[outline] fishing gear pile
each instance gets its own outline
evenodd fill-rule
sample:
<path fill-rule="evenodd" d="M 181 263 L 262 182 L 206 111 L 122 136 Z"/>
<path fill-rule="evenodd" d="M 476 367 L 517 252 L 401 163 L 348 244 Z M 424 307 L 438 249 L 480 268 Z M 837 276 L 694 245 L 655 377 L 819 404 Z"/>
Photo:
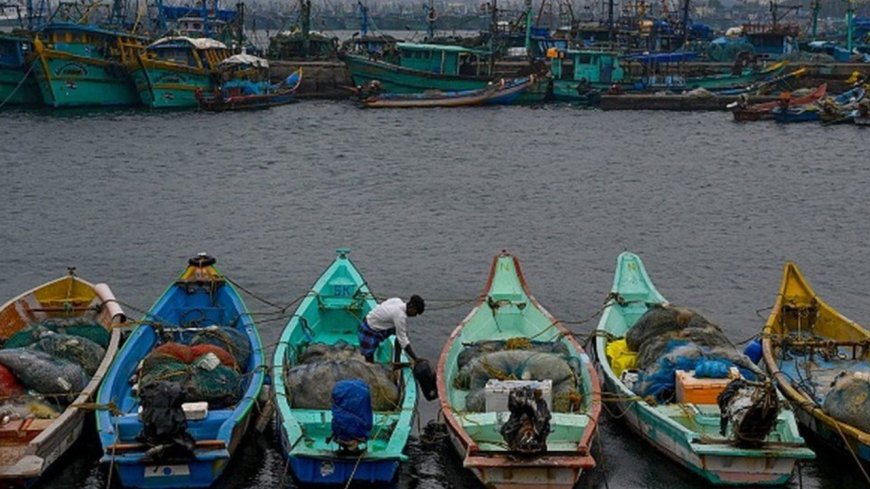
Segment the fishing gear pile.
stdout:
<path fill-rule="evenodd" d="M 373 417 L 371 396 L 368 384 L 360 380 L 341 380 L 336 383 L 331 392 L 332 401 L 331 406 L 332 417 L 331 426 L 332 432 L 331 439 L 335 440 L 343 450 L 357 452 L 360 448 L 360 444 L 364 443 L 369 439 L 373 426 Z"/>
<path fill-rule="evenodd" d="M 763 445 L 767 437 L 776 426 L 780 408 L 776 388 L 769 379 L 762 382 L 754 382 L 741 379 L 735 379 L 729 383 L 723 391 L 718 395 L 717 402 L 721 412 L 720 434 L 734 439 L 736 446 L 744 448 L 757 448 Z"/>
<path fill-rule="evenodd" d="M 551 415 L 540 390 L 527 386 L 511 389 L 508 399 L 508 407 L 510 414 L 509 420 L 501 427 L 500 431 L 510 450 L 515 452 L 530 453 L 539 453 L 547 450 L 546 440 L 550 431 L 550 423 Z"/>
<path fill-rule="evenodd" d="M 140 390 L 139 395 L 142 406 L 140 417 L 142 421 L 142 430 L 137 436 L 137 440 L 147 445 L 149 449 L 144 453 L 144 461 L 159 461 L 172 458 L 185 458 L 193 455 L 195 444 L 193 437 L 188 433 L 186 416 L 182 407 L 188 394 L 185 388 L 180 382 L 170 381 L 147 383 Z"/>
<path fill-rule="evenodd" d="M 865 432 L 870 432 L 870 372 L 851 372 L 843 371 L 834 379 L 830 390 L 825 397 L 823 407 L 830 416 L 837 420 L 851 425 Z"/>
<path fill-rule="evenodd" d="M 330 409 L 332 404 L 332 391 L 339 381 L 357 379 L 366 383 L 370 389 L 372 408 L 376 411 L 393 411 L 399 407 L 400 392 L 392 377 L 392 371 L 385 365 L 368 363 L 357 348 L 343 341 L 339 341 L 332 345 L 317 343 L 310 344 L 299 356 L 300 361 L 285 372 L 285 381 L 291 406 L 300 409 Z"/>
<path fill-rule="evenodd" d="M 466 396 L 465 409 L 472 412 L 486 412 L 486 384 L 490 379 L 505 380 L 552 381 L 553 397 L 553 410 L 557 412 L 575 412 L 579 410 L 582 399 L 578 389 L 581 365 L 578 359 L 569 355 L 568 346 L 561 342 L 532 342 L 525 338 L 513 338 L 506 341 L 487 341 L 466 345 L 457 358 L 459 370 L 453 380 L 454 388 L 470 391 Z"/>

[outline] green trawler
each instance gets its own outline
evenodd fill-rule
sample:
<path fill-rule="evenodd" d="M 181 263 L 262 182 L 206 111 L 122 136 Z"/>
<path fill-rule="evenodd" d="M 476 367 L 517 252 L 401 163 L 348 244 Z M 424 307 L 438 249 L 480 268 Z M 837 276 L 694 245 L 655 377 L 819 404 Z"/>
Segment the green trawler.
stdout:
<path fill-rule="evenodd" d="M 396 51 L 386 56 L 365 55 L 345 53 L 341 55 L 349 69 L 355 85 L 365 85 L 377 80 L 383 90 L 394 93 L 418 93 L 430 90 L 447 91 L 479 90 L 485 87 L 496 78 L 493 74 L 492 65 L 489 61 L 490 53 L 485 51 L 450 45 L 403 42 L 395 44 Z M 532 87 L 519 97 L 521 102 L 529 102 L 543 100 L 547 94 L 547 79 L 542 76 L 542 81 Z M 527 72 L 516 76 L 528 76 Z"/>
<path fill-rule="evenodd" d="M 0 107 L 11 105 L 38 105 L 42 103 L 42 98 L 40 92 L 27 61 L 27 57 L 32 48 L 31 40 L 20 36 L 0 32 Z"/>
<path fill-rule="evenodd" d="M 613 52 L 590 50 L 558 50 L 552 49 L 547 53 L 550 60 L 553 79 L 553 98 L 556 100 L 594 104 L 598 94 L 594 89 L 605 89 L 614 84 L 621 84 L 625 82 L 625 72 L 619 62 L 618 54 Z"/>
<path fill-rule="evenodd" d="M 207 38 L 167 37 L 158 40 L 147 47 L 136 59 L 129 70 L 142 103 L 149 108 L 194 108 L 198 106 L 196 95 L 197 91 L 210 92 L 217 86 L 217 65 L 232 54 L 223 42 Z"/>
<path fill-rule="evenodd" d="M 147 39 L 138 35 L 102 28 L 95 25 L 66 22 L 54 22 L 43 28 L 33 41 L 34 54 L 32 58 L 33 68 L 45 105 L 53 107 L 110 106 L 130 106 L 140 104 L 140 99 L 126 68 L 144 50 Z"/>

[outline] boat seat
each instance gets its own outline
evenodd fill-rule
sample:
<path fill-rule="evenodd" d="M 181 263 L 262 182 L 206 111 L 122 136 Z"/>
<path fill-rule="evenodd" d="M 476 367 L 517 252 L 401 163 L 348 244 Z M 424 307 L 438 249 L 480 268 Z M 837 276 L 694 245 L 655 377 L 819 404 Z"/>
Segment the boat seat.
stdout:
<path fill-rule="evenodd" d="M 187 425 L 187 431 L 196 439 L 217 439 L 220 428 L 226 421 L 232 417 L 233 411 L 226 409 L 209 411 L 207 419 L 198 420 L 188 420 Z M 120 416 L 117 420 L 121 441 L 134 440 L 142 430 L 142 424 L 137 413 Z"/>

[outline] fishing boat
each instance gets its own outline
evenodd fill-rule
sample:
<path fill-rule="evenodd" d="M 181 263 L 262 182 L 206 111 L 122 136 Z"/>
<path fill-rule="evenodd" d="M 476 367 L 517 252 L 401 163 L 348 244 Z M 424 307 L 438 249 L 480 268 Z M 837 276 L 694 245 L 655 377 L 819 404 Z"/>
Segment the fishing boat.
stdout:
<path fill-rule="evenodd" d="M 96 421 L 103 452 L 101 462 L 111 464 L 124 486 L 152 488 L 177 487 L 209 487 L 223 473 L 238 447 L 249 425 L 264 382 L 263 347 L 252 317 L 238 292 L 214 265 L 214 258 L 202 254 L 189 260 L 186 269 L 165 291 L 132 332 L 109 369 L 97 396 L 97 404 L 104 407 L 96 412 Z M 176 370 L 165 369 L 165 375 L 152 377 L 153 383 L 146 382 L 146 365 L 157 348 L 167 345 L 199 344 L 199 339 L 227 344 L 233 368 L 225 367 L 223 357 L 217 365 L 208 365 L 209 354 L 201 364 L 191 365 L 174 363 Z M 142 398 L 153 388 L 173 387 L 166 384 L 176 384 L 183 397 L 163 400 L 172 405 L 163 418 L 176 424 L 154 428 L 154 415 L 145 415 L 154 408 Z M 198 375 L 202 372 L 222 373 L 221 381 L 211 385 L 212 390 L 222 386 L 233 391 L 232 401 L 229 395 L 220 403 L 213 397 L 206 401 L 191 400 L 193 372 Z M 169 439 L 153 435 L 162 430 Z M 183 414 L 176 411 L 180 401 Z"/>
<path fill-rule="evenodd" d="M 196 95 L 197 90 L 211 92 L 217 84 L 218 64 L 232 54 L 224 43 L 208 38 L 195 38 L 174 36 L 162 38 L 149 45 L 135 60 L 135 64 L 129 68 L 142 103 L 149 108 L 194 108 L 198 106 Z"/>
<path fill-rule="evenodd" d="M 279 84 L 272 84 L 269 79 L 269 65 L 267 60 L 247 54 L 237 54 L 225 59 L 218 64 L 218 72 L 222 82 L 211 92 L 197 91 L 196 96 L 200 109 L 208 111 L 230 111 L 263 109 L 292 103 L 296 101 L 295 95 L 302 81 L 302 68 L 297 69 Z"/>
<path fill-rule="evenodd" d="M 540 305 L 531 294 L 516 257 L 505 251 L 494 257 L 486 285 L 475 307 L 453 332 L 442 350 L 437 368 L 437 384 L 442 417 L 452 444 L 462 459 L 462 466 L 470 470 L 487 488 L 573 488 L 583 472 L 596 466 L 592 450 L 601 408 L 599 380 L 592 363 L 572 333 Z M 535 395 L 552 402 L 549 435 L 539 442 L 535 450 L 524 450 L 504 427 L 512 423 L 514 416 L 508 397 L 519 396 L 524 386 L 537 385 Z M 539 376 L 529 371 L 513 376 L 497 368 L 489 369 L 495 358 L 488 355 L 521 356 L 525 365 L 543 367 L 544 360 L 554 367 Z M 483 349 L 485 345 L 497 344 L 521 350 L 502 350 L 464 363 L 475 348 Z M 484 374 L 486 386 L 475 390 L 475 384 L 463 385 L 469 368 L 474 376 Z M 557 382 L 565 368 L 562 361 L 570 363 L 570 377 Z M 515 383 L 501 381 L 514 377 L 530 381 Z M 557 383 L 570 388 L 567 392 L 556 387 Z M 562 354 L 536 353 L 543 350 Z M 551 397 L 557 390 L 563 393 Z"/>
<path fill-rule="evenodd" d="M 553 80 L 553 99 L 561 101 L 575 102 L 584 105 L 596 105 L 600 100 L 600 94 L 597 90 L 605 90 L 614 85 L 621 85 L 626 82 L 625 71 L 619 63 L 618 54 L 614 52 L 591 50 L 557 50 L 553 48 L 547 53 L 550 58 Z M 570 63 L 565 62 L 570 59 Z"/>
<path fill-rule="evenodd" d="M 43 101 L 31 68 L 27 61 L 27 57 L 33 48 L 30 40 L 21 36 L 4 33 L 0 33 L 0 107 L 7 105 L 40 105 Z"/>
<path fill-rule="evenodd" d="M 781 392 L 793 404 L 798 421 L 812 434 L 847 457 L 859 459 L 866 467 L 870 467 L 870 433 L 848 423 L 836 419 L 824 408 L 825 397 L 830 393 L 835 377 L 842 372 L 870 372 L 870 331 L 843 316 L 817 295 L 794 263 L 788 262 L 785 266 L 782 280 L 775 304 L 767 320 L 761 337 L 764 365 L 774 378 Z"/>
<path fill-rule="evenodd" d="M 383 93 L 370 96 L 363 99 L 362 104 L 369 108 L 417 108 L 454 107 L 488 105 L 507 105 L 513 103 L 523 92 L 535 83 L 535 77 L 532 75 L 528 77 L 514 79 L 506 81 L 503 79 L 482 89 L 453 92 L 427 91 L 419 94 Z"/>
<path fill-rule="evenodd" d="M 417 399 L 416 384 L 405 355 L 399 356 L 392 340 L 382 342 L 375 355 L 374 369 L 382 368 L 394 371 L 397 400 L 373 410 L 373 431 L 360 449 L 350 453 L 332 435 L 333 411 L 327 406 L 303 405 L 302 392 L 291 388 L 289 382 L 295 368 L 304 368 L 305 359 L 318 347 L 344 345 L 354 351 L 359 346 L 358 328 L 363 319 L 377 304 L 361 274 L 348 257 L 349 249 L 339 249 L 333 263 L 322 273 L 290 319 L 277 344 L 272 367 L 272 377 L 275 394 L 278 444 L 295 478 L 304 484 L 348 486 L 351 482 L 364 483 L 385 487 L 395 480 L 400 463 L 409 460 L 404 451 L 409 437 Z M 337 379 L 333 376 L 310 388 L 323 390 L 328 398 Z M 402 362 L 405 366 L 393 370 L 392 362 Z M 356 353 L 363 365 L 365 360 Z"/>
<path fill-rule="evenodd" d="M 140 104 L 140 98 L 126 67 L 135 61 L 147 44 L 147 38 L 120 31 L 105 29 L 96 25 L 70 22 L 52 22 L 39 31 L 33 42 L 33 69 L 45 105 L 53 107 L 110 106 L 132 106 Z"/>
<path fill-rule="evenodd" d="M 738 101 L 734 104 L 732 113 L 735 121 L 753 121 L 771 119 L 773 118 L 772 111 L 777 107 L 782 105 L 783 101 L 773 101 L 750 105 Z M 810 93 L 804 96 L 792 98 L 788 96 L 788 104 L 803 105 L 811 104 L 825 97 L 827 90 L 827 84 L 823 83 Z"/>
<path fill-rule="evenodd" d="M 823 120 L 823 114 L 829 114 L 825 117 L 829 122 L 849 118 L 848 112 L 857 108 L 857 104 L 864 98 L 865 90 L 861 87 L 856 87 L 834 97 L 827 97 L 810 104 L 798 105 L 785 105 L 774 108 L 772 112 L 774 119 L 781 123 L 789 123 L 806 122 Z"/>
<path fill-rule="evenodd" d="M 776 485 L 788 482 L 797 461 L 814 458 L 814 453 L 806 447 L 798 431 L 793 413 L 789 410 L 780 410 L 772 430 L 757 448 L 740 447 L 720 432 L 722 414 L 714 396 L 711 404 L 698 402 L 682 403 L 673 402 L 653 403 L 635 393 L 628 385 L 632 372 L 627 368 L 617 373 L 623 366 L 608 355 L 608 346 L 625 338 L 638 321 L 650 308 L 668 303 L 653 285 L 640 258 L 632 253 L 624 252 L 619 256 L 611 293 L 612 300 L 601 316 L 596 332 L 595 351 L 602 375 L 604 390 L 615 400 L 611 407 L 633 430 L 662 453 L 712 484 L 719 485 Z"/>
<path fill-rule="evenodd" d="M 86 418 L 91 412 L 84 406 L 92 401 L 97 390 L 119 347 L 121 330 L 116 327 L 126 321 L 126 316 L 107 285 L 90 283 L 76 276 L 71 270 L 68 275 L 35 288 L 5 303 L 0 310 L 0 336 L 5 344 L 17 333 L 23 333 L 28 327 L 41 326 L 49 322 L 77 328 L 80 336 L 93 338 L 100 337 L 103 341 L 105 354 L 99 361 L 96 371 L 81 391 L 74 394 L 74 398 L 60 415 L 45 419 L 32 418 L 4 420 L 0 426 L 0 486 L 29 486 L 48 470 L 73 444 L 81 435 Z M 25 400 L 40 398 L 24 394 Z"/>
<path fill-rule="evenodd" d="M 489 52 L 452 45 L 401 42 L 395 44 L 395 49 L 387 55 L 340 53 L 340 57 L 347 65 L 355 86 L 366 86 L 376 80 L 386 93 L 420 93 L 432 90 L 447 92 L 453 92 L 484 89 L 497 77 L 493 73 Z M 542 101 L 547 95 L 548 77 L 538 77 L 537 82 L 520 97 L 520 102 Z"/>

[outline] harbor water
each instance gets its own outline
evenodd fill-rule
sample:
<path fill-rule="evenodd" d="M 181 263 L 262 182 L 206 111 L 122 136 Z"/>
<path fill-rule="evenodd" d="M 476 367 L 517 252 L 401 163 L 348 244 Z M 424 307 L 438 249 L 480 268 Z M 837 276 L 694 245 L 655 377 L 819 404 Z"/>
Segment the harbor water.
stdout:
<path fill-rule="evenodd" d="M 785 260 L 795 260 L 820 295 L 847 316 L 866 324 L 870 314 L 867 290 L 870 200 L 869 131 L 853 126 L 738 124 L 722 113 L 657 113 L 585 111 L 565 106 L 412 111 L 360 110 L 350 103 L 303 102 L 263 112 L 223 114 L 133 111 L 7 112 L 0 119 L 2 185 L 0 247 L 0 295 L 4 300 L 75 268 L 84 279 L 107 282 L 133 318 L 146 310 L 197 251 L 215 255 L 223 272 L 257 296 L 245 296 L 251 311 L 268 313 L 306 293 L 340 246 L 352 248 L 351 257 L 379 298 L 420 294 L 427 300 L 426 313 L 409 321 L 414 349 L 434 362 L 450 332 L 466 316 L 484 285 L 492 256 L 504 248 L 518 255 L 533 293 L 543 305 L 580 335 L 591 332 L 611 283 L 617 254 L 627 249 L 640 254 L 660 291 L 673 303 L 697 308 L 738 343 L 759 332 L 774 301 Z M 637 439 L 612 416 L 602 418 L 600 468 L 581 482 L 582 487 L 670 489 L 704 487 L 701 481 Z M 268 432 L 247 437 L 219 486 L 230 488 L 279 487 L 285 465 Z M 398 484 L 402 488 L 479 488 L 456 457 L 414 441 Z M 91 434 L 43 482 L 45 488 L 108 488 L 108 468 L 99 466 L 99 444 Z M 792 488 L 863 488 L 859 473 L 845 458 L 820 453 L 820 459 L 805 466 Z M 273 345 L 293 308 L 285 316 L 259 322 L 264 343 Z M 437 416 L 437 405 L 420 400 L 420 426 Z"/>

